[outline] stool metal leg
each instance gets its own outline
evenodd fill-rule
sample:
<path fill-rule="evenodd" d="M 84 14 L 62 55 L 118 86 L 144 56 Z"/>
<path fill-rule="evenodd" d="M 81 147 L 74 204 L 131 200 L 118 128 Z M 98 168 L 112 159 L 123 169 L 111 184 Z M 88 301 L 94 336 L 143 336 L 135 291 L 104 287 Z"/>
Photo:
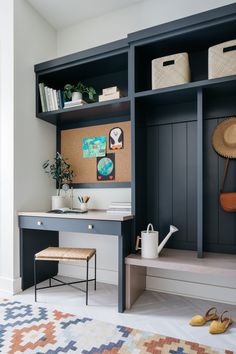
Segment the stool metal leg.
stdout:
<path fill-rule="evenodd" d="M 87 260 L 86 263 L 87 261 L 86 268 L 86 305 L 88 305 L 88 277 L 89 265 L 89 261 L 87 258 Z"/>
<path fill-rule="evenodd" d="M 35 298 L 35 302 L 37 302 L 37 261 L 34 257 L 34 288 Z"/>
<path fill-rule="evenodd" d="M 51 287 L 51 278 L 49 278 L 49 287 Z"/>
<path fill-rule="evenodd" d="M 94 290 L 96 290 L 96 275 L 97 271 L 96 270 L 97 263 L 96 256 L 96 252 L 95 255 L 95 277 L 94 286 Z"/>

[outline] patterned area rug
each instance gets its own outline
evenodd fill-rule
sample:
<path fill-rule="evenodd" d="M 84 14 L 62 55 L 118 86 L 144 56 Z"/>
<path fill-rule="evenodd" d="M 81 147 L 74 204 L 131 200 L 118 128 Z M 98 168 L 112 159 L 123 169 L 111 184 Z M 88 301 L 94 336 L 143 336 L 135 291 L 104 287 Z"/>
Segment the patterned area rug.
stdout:
<path fill-rule="evenodd" d="M 214 349 L 200 344 L 168 337 L 158 335 L 122 326 L 94 320 L 86 317 L 80 318 L 69 313 L 64 313 L 60 311 L 48 309 L 44 307 L 24 304 L 20 302 L 5 299 L 0 302 L 0 352 L 6 354 L 18 354 L 22 353 L 33 354 L 46 354 L 72 353 L 95 354 L 99 353 L 108 354 L 142 354 L 147 353 L 160 354 L 164 353 L 175 354 L 233 354 L 232 351 Z"/>

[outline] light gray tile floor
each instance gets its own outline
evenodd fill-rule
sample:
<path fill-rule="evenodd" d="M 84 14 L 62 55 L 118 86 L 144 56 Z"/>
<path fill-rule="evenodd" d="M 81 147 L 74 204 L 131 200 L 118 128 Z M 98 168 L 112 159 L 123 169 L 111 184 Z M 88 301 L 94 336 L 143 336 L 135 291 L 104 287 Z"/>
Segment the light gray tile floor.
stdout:
<path fill-rule="evenodd" d="M 147 331 L 155 332 L 159 334 L 197 342 L 215 347 L 236 351 L 236 322 L 231 327 L 225 334 L 217 335 L 212 335 L 208 333 L 208 325 L 198 328 L 189 326 L 188 322 L 193 315 L 198 314 L 204 314 L 207 309 L 216 305 L 219 313 L 225 310 L 229 310 L 231 314 L 232 318 L 236 320 L 236 306 L 235 306 L 179 296 L 148 291 L 145 291 L 130 310 L 122 314 L 117 312 L 117 287 L 113 285 L 98 283 L 96 293 L 93 289 L 92 283 L 90 285 L 89 306 L 85 306 L 85 294 L 69 286 L 43 290 L 38 293 L 38 304 L 58 309 L 72 313 L 79 316 L 87 316 L 99 320 L 132 327 Z M 14 296 L 17 300 L 28 303 L 34 303 L 34 290 L 31 288 Z M 0 293 L 1 297 L 6 295 Z"/>

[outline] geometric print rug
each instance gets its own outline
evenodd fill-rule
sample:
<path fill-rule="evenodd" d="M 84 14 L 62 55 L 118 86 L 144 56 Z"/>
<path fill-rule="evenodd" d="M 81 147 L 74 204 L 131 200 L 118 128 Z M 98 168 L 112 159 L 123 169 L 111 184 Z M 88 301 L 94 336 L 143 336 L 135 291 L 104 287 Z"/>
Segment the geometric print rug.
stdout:
<path fill-rule="evenodd" d="M 123 326 L 117 325 L 95 320 L 85 317 L 79 317 L 72 314 L 46 308 L 42 306 L 24 304 L 18 301 L 3 299 L 0 302 L 0 353 L 7 354 L 48 354 L 71 353 L 94 354 L 102 353 L 105 354 L 145 354 L 147 353 L 160 354 L 234 354 L 231 351 L 216 349 L 196 343 L 159 335 Z"/>

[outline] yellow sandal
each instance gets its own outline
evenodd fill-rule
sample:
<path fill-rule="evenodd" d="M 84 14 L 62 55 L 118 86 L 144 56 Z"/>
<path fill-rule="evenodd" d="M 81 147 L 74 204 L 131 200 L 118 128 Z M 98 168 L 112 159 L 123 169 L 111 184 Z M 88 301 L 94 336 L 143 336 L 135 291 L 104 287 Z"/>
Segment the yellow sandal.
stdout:
<path fill-rule="evenodd" d="M 189 323 L 192 326 L 203 326 L 206 322 L 214 320 L 218 320 L 219 318 L 218 313 L 217 315 L 217 310 L 214 306 L 213 308 L 211 308 L 206 312 L 205 316 L 200 315 L 196 315 L 193 317 L 192 318 Z"/>
<path fill-rule="evenodd" d="M 224 333 L 233 322 L 229 315 L 229 317 L 223 317 L 225 313 L 229 313 L 229 311 L 224 311 L 221 316 L 220 319 L 216 320 L 213 321 L 209 327 L 209 333 L 214 334 L 219 334 Z"/>

